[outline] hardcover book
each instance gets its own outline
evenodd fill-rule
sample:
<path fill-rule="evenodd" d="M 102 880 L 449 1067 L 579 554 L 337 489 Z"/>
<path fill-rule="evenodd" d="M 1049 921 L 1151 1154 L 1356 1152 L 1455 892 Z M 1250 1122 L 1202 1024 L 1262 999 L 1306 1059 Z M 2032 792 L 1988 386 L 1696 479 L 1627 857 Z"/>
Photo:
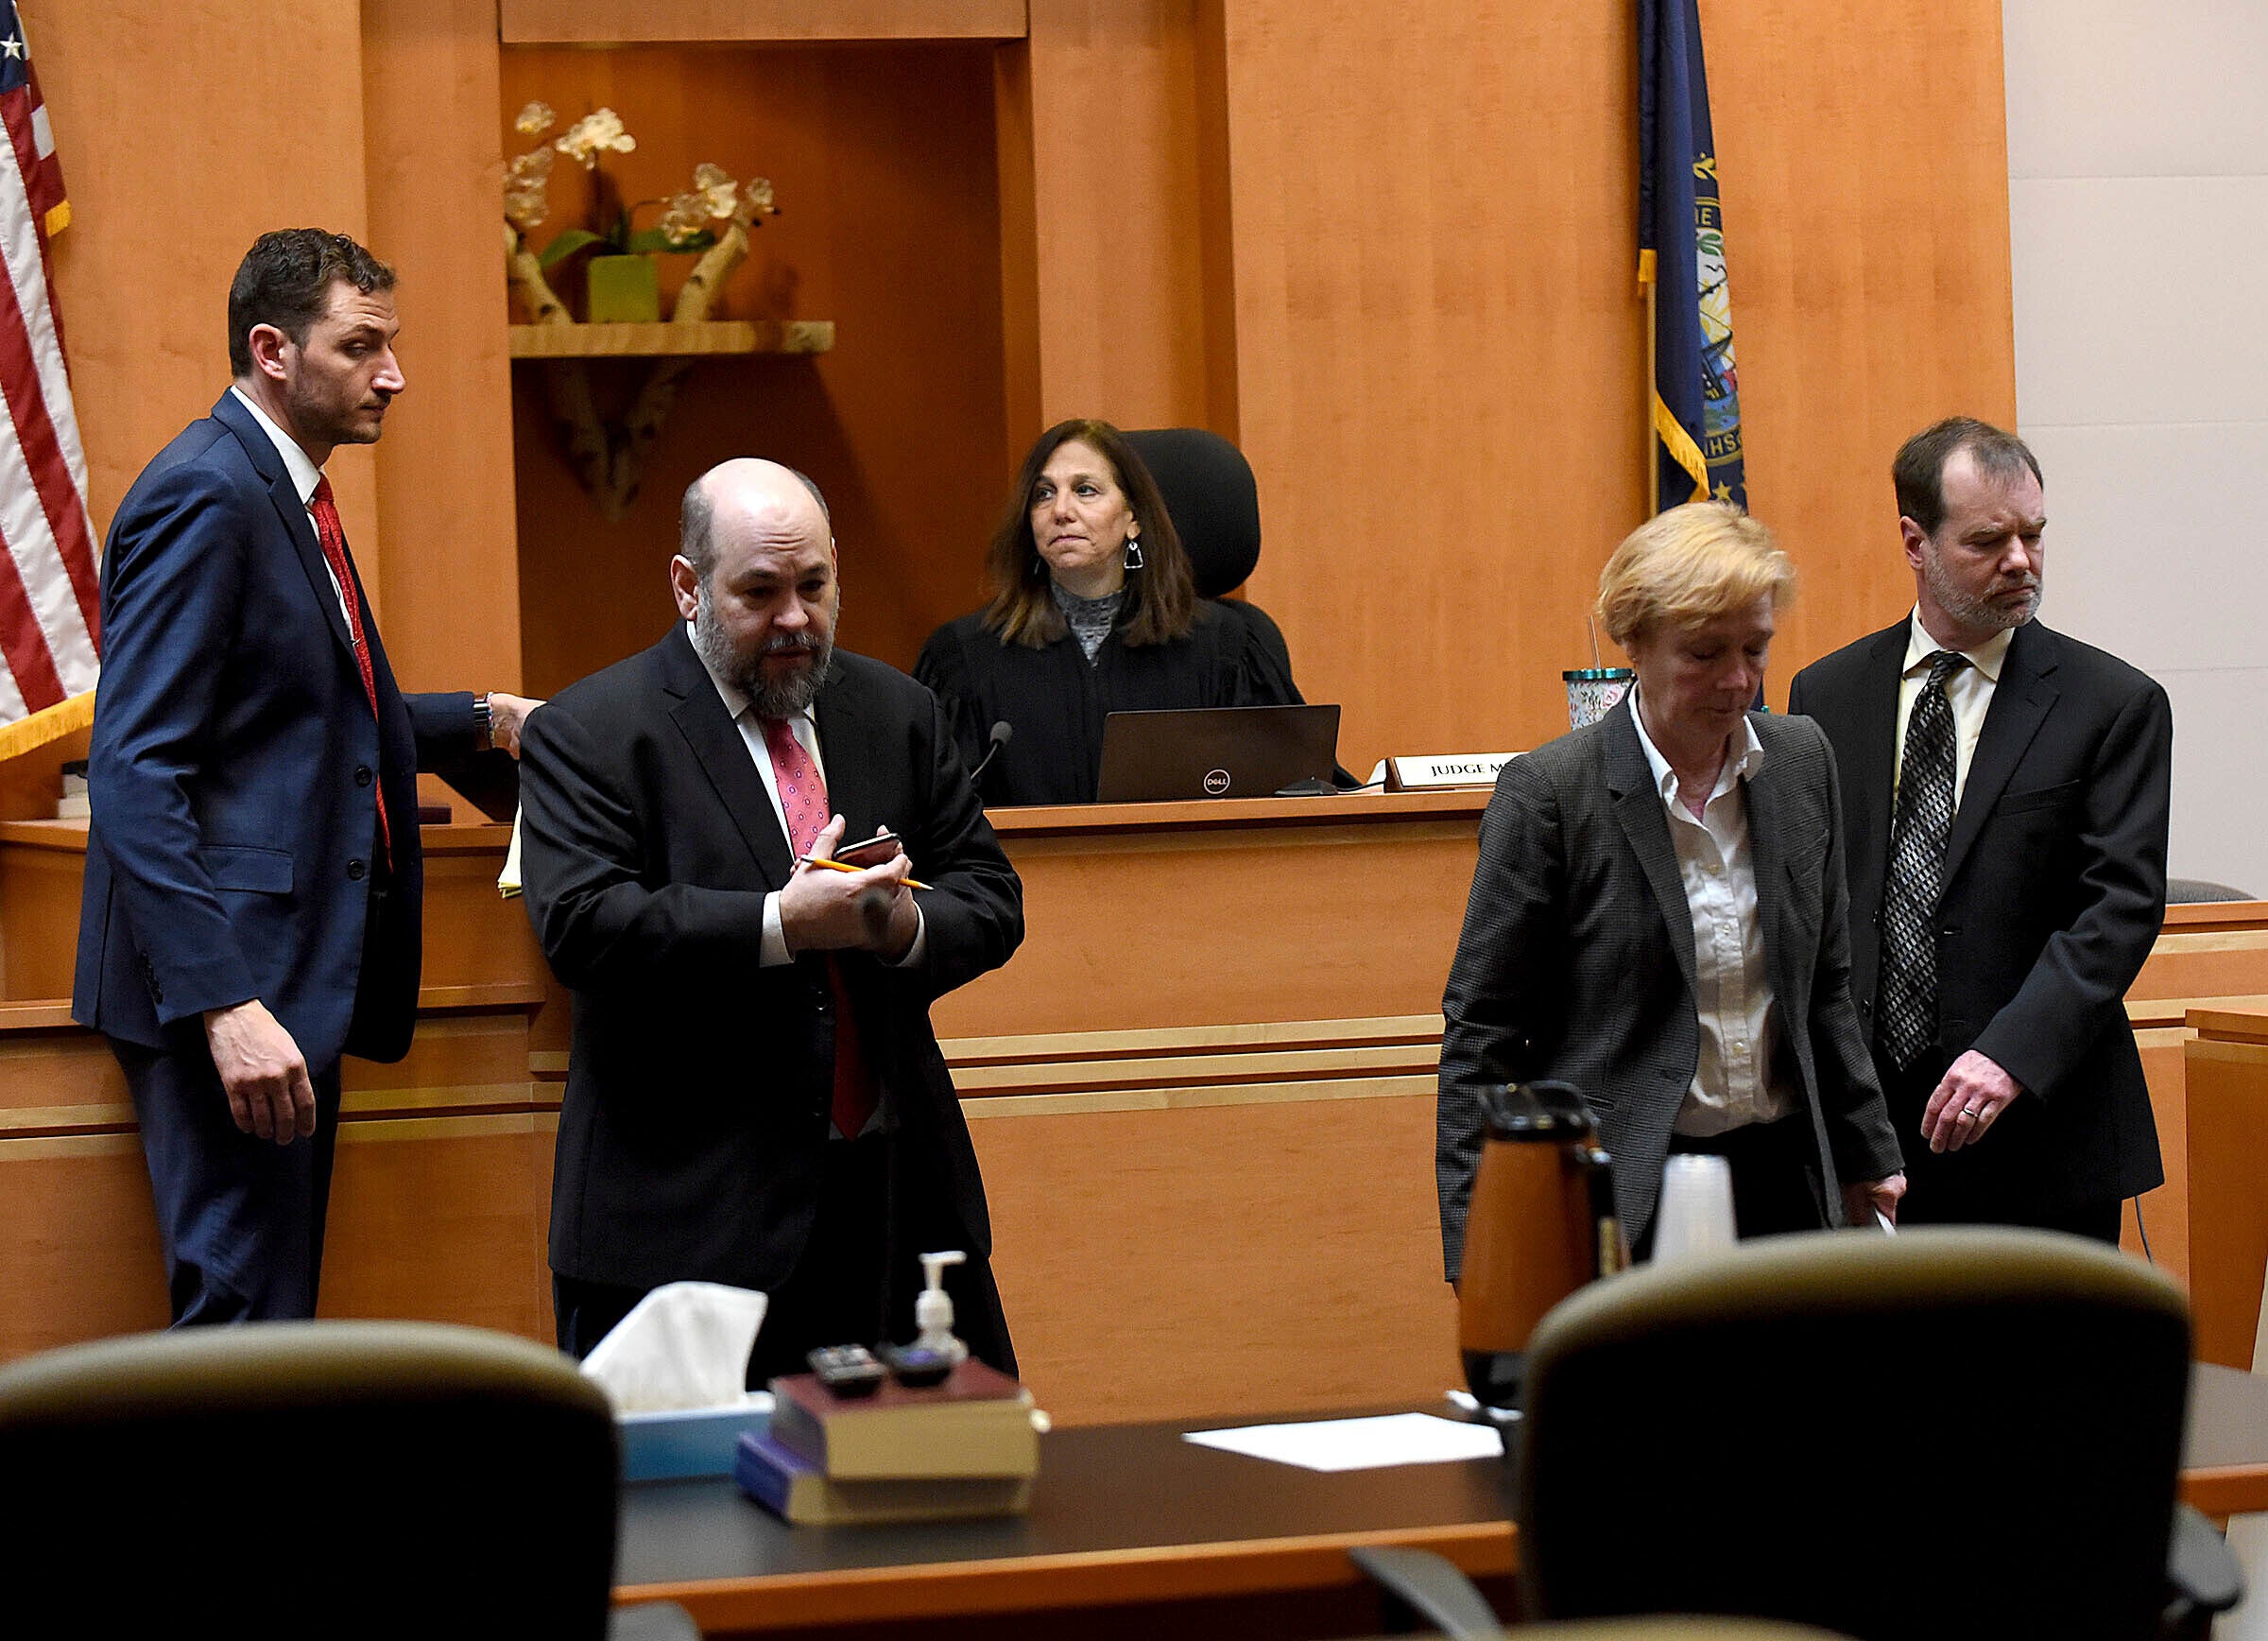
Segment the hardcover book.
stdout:
<path fill-rule="evenodd" d="M 835 1480 L 1031 1477 L 1038 1469 L 1038 1441 L 1030 1394 L 1019 1382 L 974 1359 L 961 1363 L 940 1385 L 915 1389 L 890 1382 L 865 1398 L 838 1398 L 809 1373 L 773 1379 L 775 1401 L 770 1428 L 772 1441 Z"/>
<path fill-rule="evenodd" d="M 734 1477 L 743 1491 L 788 1522 L 798 1525 L 841 1525 L 961 1519 L 1021 1513 L 1028 1509 L 1033 1480 L 1031 1476 L 846 1480 L 829 1477 L 807 1460 L 759 1431 L 743 1434 L 737 1447 Z"/>

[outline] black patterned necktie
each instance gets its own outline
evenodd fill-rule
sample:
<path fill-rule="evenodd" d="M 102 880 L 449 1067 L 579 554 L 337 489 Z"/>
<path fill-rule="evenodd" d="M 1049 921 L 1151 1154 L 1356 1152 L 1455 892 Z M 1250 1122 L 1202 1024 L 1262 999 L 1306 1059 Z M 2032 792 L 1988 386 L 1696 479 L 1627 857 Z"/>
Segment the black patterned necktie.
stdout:
<path fill-rule="evenodd" d="M 1956 768 L 1955 729 L 1946 685 L 1950 675 L 1968 664 L 1964 655 L 1939 650 L 1931 657 L 1931 670 L 1912 707 L 1904 745 L 1884 901 L 1879 1036 L 1894 1066 L 1908 1069 L 1934 1039 L 1937 1022 L 1935 945 L 1933 925 L 1941 892 L 1945 850 L 1953 815 Z"/>

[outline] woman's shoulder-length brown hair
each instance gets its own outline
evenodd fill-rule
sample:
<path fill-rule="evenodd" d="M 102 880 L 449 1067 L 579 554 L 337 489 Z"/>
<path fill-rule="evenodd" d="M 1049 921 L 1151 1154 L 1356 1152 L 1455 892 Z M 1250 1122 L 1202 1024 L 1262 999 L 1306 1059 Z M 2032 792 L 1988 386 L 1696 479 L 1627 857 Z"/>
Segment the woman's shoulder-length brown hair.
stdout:
<path fill-rule="evenodd" d="M 1060 446 L 1074 440 L 1089 443 L 1108 461 L 1134 514 L 1143 565 L 1126 570 L 1119 628 L 1123 642 L 1136 646 L 1166 643 L 1188 635 L 1196 622 L 1196 603 L 1192 568 L 1151 473 L 1120 431 L 1108 422 L 1084 418 L 1062 421 L 1041 435 L 1025 458 L 988 550 L 985 580 L 991 598 L 983 614 L 984 625 L 1006 642 L 1040 648 L 1066 635 L 1068 628 L 1053 596 L 1048 567 L 1039 555 L 1029 521 L 1035 489 L 1049 459 Z"/>

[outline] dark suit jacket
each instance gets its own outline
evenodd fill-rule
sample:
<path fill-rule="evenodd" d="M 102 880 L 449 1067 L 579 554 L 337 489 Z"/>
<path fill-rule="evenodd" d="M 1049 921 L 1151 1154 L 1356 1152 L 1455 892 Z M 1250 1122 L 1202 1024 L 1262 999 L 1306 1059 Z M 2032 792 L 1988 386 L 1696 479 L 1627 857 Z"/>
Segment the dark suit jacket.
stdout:
<path fill-rule="evenodd" d="M 2053 1213 L 2138 1194 L 2163 1182 L 2146 1083 L 2122 999 L 2158 935 L 2164 906 L 2172 734 L 2171 704 L 2158 683 L 2113 656 L 2032 622 L 2015 630 L 1948 839 L 1938 947 L 1938 1052 L 1947 1062 L 1972 1047 L 1998 1062 L 2027 1090 L 1977 1145 L 1931 1160 L 1916 1134 L 1900 1132 L 1922 1166 L 2014 1212 Z M 1911 624 L 1907 619 L 1809 665 L 1794 680 L 1790 710 L 1815 717 L 1836 749 L 1844 777 L 1854 935 L 1853 992 L 1871 1040 L 1881 957 L 1880 924 L 1889 846 L 1897 700 Z"/>
<path fill-rule="evenodd" d="M 809 953 L 780 968 L 759 966 L 763 896 L 787 882 L 792 854 L 745 744 L 680 626 L 657 646 L 564 690 L 528 719 L 523 746 L 524 884 L 533 925 L 558 977 L 575 993 L 574 1040 L 560 1121 L 551 1229 L 551 1266 L 568 1276 L 630 1287 L 699 1278 L 769 1290 L 791 1271 L 810 1234 L 829 1126 L 834 1020 L 824 959 Z M 1021 887 L 987 823 L 941 712 L 927 690 L 881 663 L 839 651 L 815 705 L 832 806 L 857 838 L 885 822 L 902 837 L 917 877 L 928 947 L 923 963 L 902 971 L 855 952 L 841 958 L 899 1158 L 898 1228 L 919 1248 L 964 1247 L 977 1262 L 990 1248 L 988 1218 L 970 1134 L 927 1016 L 933 998 L 1005 961 L 1022 938 Z"/>
<path fill-rule="evenodd" d="M 1485 1089 L 1506 1080 L 1564 1080 L 1583 1092 L 1613 1160 L 1617 1206 L 1633 1241 L 1651 1224 L 1674 1119 L 1696 1071 L 1699 1045 L 1692 917 L 1662 802 L 1627 705 L 1596 723 L 1506 764 L 1483 820 L 1479 864 L 1445 1000 L 1436 1157 L 1447 1274 L 1460 1270 L 1467 1204 L 1483 1136 Z M 1765 760 L 1744 788 L 1760 921 L 1790 1080 L 1800 1086 L 1822 1165 L 1822 1215 L 1842 1224 L 1839 1183 L 1884 1177 L 1899 1170 L 1899 1155 L 1850 999 L 1845 886 L 1833 755 L 1813 724 L 1752 713 Z"/>
<path fill-rule="evenodd" d="M 103 661 L 88 769 L 92 812 L 74 993 L 74 1018 L 118 1040 L 203 1054 L 200 1011 L 260 997 L 318 1073 L 345 1052 L 398 1060 L 407 1049 L 419 989 L 421 874 L 415 778 L 421 760 L 471 752 L 475 737 L 472 695 L 403 696 L 372 623 L 365 622 L 379 705 L 374 720 L 315 532 L 273 442 L 232 394 L 224 393 L 209 418 L 193 423 L 146 467 L 119 507 L 102 563 Z M 378 828 L 371 782 L 382 783 L 393 821 L 396 866 L 376 927 L 369 927 Z"/>

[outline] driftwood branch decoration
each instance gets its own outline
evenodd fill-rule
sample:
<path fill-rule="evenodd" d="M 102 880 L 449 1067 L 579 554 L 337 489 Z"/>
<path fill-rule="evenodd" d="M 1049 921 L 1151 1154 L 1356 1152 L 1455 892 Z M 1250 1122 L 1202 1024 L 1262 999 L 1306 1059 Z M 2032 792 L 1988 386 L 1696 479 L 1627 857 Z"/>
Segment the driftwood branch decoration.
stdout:
<path fill-rule="evenodd" d="M 599 410 L 585 358 L 558 358 L 543 362 L 548 406 L 572 464 L 605 518 L 616 522 L 625 517 L 639 492 L 644 460 L 672 406 L 692 358 L 681 355 L 652 359 L 627 414 L 611 423 Z M 747 227 L 735 221 L 703 255 L 680 292 L 668 322 L 691 325 L 707 319 L 715 295 L 750 250 Z M 532 323 L 575 324 L 518 233 L 507 228 L 507 281 Z"/>
<path fill-rule="evenodd" d="M 659 358 L 651 364 L 628 413 L 618 430 L 611 430 L 613 488 L 597 494 L 602 511 L 610 521 L 621 518 L 636 496 L 644 458 L 674 404 L 679 384 L 693 362 L 687 354 Z M 734 219 L 715 245 L 705 251 L 677 296 L 670 319 L 672 324 L 694 324 L 706 319 L 715 295 L 750 250 L 747 228 Z"/>

